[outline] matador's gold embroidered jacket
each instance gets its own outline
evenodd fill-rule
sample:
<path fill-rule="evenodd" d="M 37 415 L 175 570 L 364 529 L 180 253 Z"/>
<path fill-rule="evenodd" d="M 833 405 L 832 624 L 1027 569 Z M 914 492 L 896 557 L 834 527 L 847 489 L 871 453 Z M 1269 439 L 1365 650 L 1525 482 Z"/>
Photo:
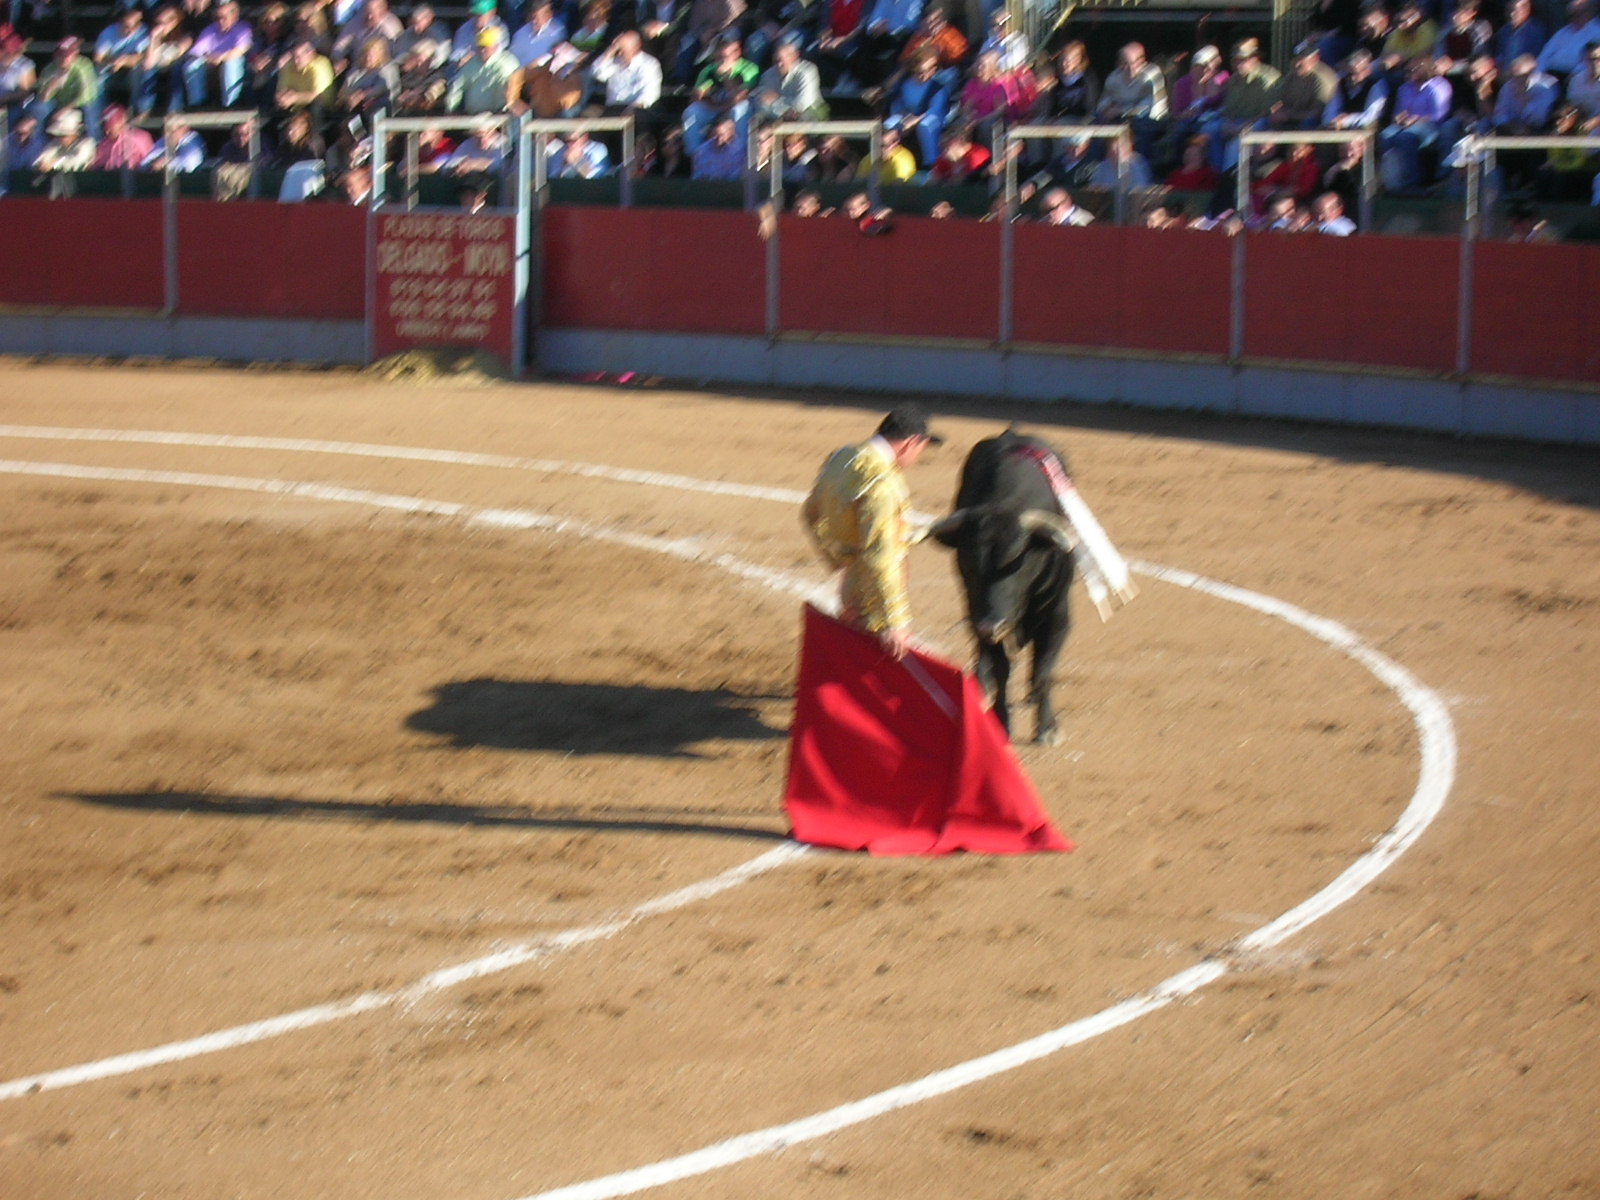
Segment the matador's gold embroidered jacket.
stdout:
<path fill-rule="evenodd" d="M 909 520 L 910 492 L 886 442 L 876 437 L 864 443 L 842 448 L 828 457 L 803 507 L 803 521 L 824 560 L 844 572 L 841 588 L 841 618 L 848 623 L 875 633 L 890 629 L 906 629 L 910 621 L 906 574 L 906 553 L 911 542 Z"/>

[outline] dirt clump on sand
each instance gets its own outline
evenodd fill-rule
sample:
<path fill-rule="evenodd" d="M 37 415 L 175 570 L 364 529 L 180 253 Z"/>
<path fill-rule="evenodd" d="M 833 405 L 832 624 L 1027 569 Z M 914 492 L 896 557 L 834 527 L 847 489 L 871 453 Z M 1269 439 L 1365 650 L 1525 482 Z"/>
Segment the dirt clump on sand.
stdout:
<path fill-rule="evenodd" d="M 406 350 L 385 357 L 363 369 L 363 375 L 381 381 L 417 384 L 446 383 L 463 386 L 484 386 L 502 382 L 512 378 L 508 366 L 497 356 L 483 350 L 451 347 L 432 347 Z"/>

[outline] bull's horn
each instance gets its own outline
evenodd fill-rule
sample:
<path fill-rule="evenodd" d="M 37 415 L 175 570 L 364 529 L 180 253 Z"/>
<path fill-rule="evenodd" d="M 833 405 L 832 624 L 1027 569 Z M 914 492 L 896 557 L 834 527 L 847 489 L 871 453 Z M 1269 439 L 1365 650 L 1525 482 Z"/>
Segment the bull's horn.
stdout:
<path fill-rule="evenodd" d="M 956 534 L 965 522 L 968 515 L 968 509 L 959 509 L 934 522 L 927 530 L 927 536 L 948 544 L 948 539 Z"/>
<path fill-rule="evenodd" d="M 1042 533 L 1048 537 L 1064 551 L 1070 553 L 1078 543 L 1070 525 L 1062 515 L 1038 509 L 1026 509 L 1019 514 L 1019 522 L 1024 531 L 1029 534 Z"/>

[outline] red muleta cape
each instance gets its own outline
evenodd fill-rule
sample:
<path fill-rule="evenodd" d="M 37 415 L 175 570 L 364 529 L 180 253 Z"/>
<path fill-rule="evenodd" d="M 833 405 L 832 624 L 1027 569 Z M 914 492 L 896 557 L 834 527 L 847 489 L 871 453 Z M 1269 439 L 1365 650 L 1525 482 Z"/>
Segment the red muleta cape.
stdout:
<path fill-rule="evenodd" d="M 975 681 L 952 665 L 914 650 L 897 663 L 875 639 L 806 605 L 785 802 L 797 842 L 888 856 L 933 856 L 965 851 L 993 854 L 1072 850 L 1073 844 L 1052 827 L 997 722 L 984 705 Z"/>

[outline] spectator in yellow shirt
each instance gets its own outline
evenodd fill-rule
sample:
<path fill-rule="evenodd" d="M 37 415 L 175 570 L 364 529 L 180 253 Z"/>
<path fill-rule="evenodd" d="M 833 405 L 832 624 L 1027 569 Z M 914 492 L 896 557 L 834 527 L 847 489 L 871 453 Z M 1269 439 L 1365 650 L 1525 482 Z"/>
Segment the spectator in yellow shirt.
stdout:
<path fill-rule="evenodd" d="M 890 118 L 884 125 L 881 134 L 881 157 L 872 167 L 879 184 L 902 184 L 911 181 L 917 170 L 916 157 L 903 143 L 898 119 Z"/>
<path fill-rule="evenodd" d="M 281 117 L 302 110 L 309 111 L 316 126 L 322 124 L 335 95 L 335 75 L 330 59 L 319 53 L 311 39 L 302 39 L 292 46 L 288 60 L 279 69 L 274 103 Z"/>

